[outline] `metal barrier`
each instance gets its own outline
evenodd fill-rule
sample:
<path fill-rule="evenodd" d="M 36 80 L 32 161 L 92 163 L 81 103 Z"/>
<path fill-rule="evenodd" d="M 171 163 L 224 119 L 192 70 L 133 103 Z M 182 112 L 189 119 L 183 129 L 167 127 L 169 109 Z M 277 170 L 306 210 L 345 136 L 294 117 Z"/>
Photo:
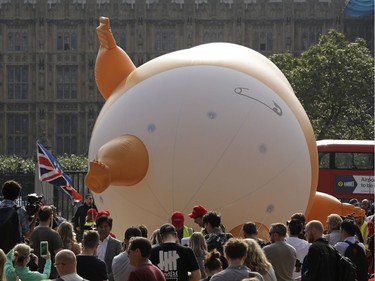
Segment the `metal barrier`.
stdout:
<path fill-rule="evenodd" d="M 31 193 L 36 193 L 39 195 L 44 194 L 43 204 L 53 205 L 56 207 L 59 214 L 70 222 L 73 217 L 75 212 L 80 204 L 73 205 L 73 202 L 60 187 L 52 185 L 46 182 L 40 182 L 37 173 L 30 173 L 26 174 L 22 173 L 16 173 L 14 174 L 0 175 L 0 187 L 6 180 L 14 180 L 20 183 L 22 187 L 21 195 L 17 201 L 17 204 L 26 206 L 27 202 L 27 195 Z M 90 190 L 84 185 L 84 181 L 87 171 L 65 171 L 71 178 L 73 183 L 73 187 L 80 193 L 83 199 L 81 204 L 83 204 L 85 195 L 89 194 Z"/>
<path fill-rule="evenodd" d="M 68 220 L 72 219 L 77 208 L 80 204 L 73 205 L 75 203 L 71 200 L 69 198 L 61 188 L 54 186 L 53 199 L 53 203 L 57 208 L 58 212 L 61 213 L 61 216 Z M 71 177 L 73 184 L 73 186 L 82 197 L 83 198 L 81 204 L 83 204 L 85 196 L 90 193 L 90 190 L 84 185 L 84 181 L 87 171 L 72 172 L 66 171 L 65 173 Z"/>

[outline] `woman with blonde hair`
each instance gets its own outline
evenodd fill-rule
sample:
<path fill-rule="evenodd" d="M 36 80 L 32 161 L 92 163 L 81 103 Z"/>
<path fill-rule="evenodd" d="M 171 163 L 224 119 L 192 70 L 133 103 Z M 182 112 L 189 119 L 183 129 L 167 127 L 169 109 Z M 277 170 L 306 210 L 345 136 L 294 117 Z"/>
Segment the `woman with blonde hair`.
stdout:
<path fill-rule="evenodd" d="M 150 238 L 150 241 L 153 246 L 155 245 L 159 245 L 161 242 L 161 240 L 160 229 L 155 229 L 152 234 Z"/>
<path fill-rule="evenodd" d="M 193 232 L 189 240 L 189 246 L 193 251 L 197 259 L 199 266 L 201 274 L 201 277 L 204 278 L 206 277 L 204 266 L 204 261 L 207 254 L 208 253 L 207 248 L 207 244 L 205 239 L 202 233 L 200 232 Z"/>
<path fill-rule="evenodd" d="M 72 223 L 71 223 L 67 221 L 62 221 L 58 227 L 57 231 L 59 234 L 63 242 L 63 247 L 64 249 L 68 249 L 70 250 L 76 255 L 80 254 L 80 247 L 76 240 L 74 236 Z"/>
<path fill-rule="evenodd" d="M 48 279 L 51 271 L 51 260 L 49 251 L 46 255 L 41 257 L 47 259 L 44 268 L 43 273 L 36 271 L 31 271 L 27 265 L 31 259 L 35 259 L 35 263 L 37 264 L 37 256 L 31 253 L 31 248 L 26 244 L 22 243 L 16 245 L 7 255 L 7 260 L 4 267 L 5 275 L 7 281 L 15 281 L 19 280 L 26 281 L 37 281 L 41 280 Z"/>
<path fill-rule="evenodd" d="M 256 240 L 249 238 L 245 239 L 244 240 L 248 246 L 247 256 L 245 260 L 245 265 L 251 269 L 251 271 L 253 271 L 257 272 L 262 275 L 264 281 L 277 281 L 275 273 L 271 263 L 269 262 L 264 253 L 262 249 L 259 245 Z"/>

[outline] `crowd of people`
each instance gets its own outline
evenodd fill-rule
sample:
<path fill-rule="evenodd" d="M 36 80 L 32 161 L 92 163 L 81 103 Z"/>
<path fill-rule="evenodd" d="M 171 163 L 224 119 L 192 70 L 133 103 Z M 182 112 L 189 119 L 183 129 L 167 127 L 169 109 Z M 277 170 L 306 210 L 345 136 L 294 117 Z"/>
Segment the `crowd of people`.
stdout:
<path fill-rule="evenodd" d="M 124 237 L 120 240 L 111 232 L 114 221 L 109 211 L 97 209 L 90 194 L 85 196 L 85 202 L 77 210 L 71 222 L 56 215 L 56 209 L 52 206 L 40 206 L 32 219 L 28 219 L 24 208 L 16 205 L 16 200 L 20 194 L 21 186 L 15 181 L 6 181 L 1 188 L 4 199 L 0 203 L 0 217 L 7 213 L 9 217 L 16 217 L 18 231 L 9 236 L 12 220 L 0 226 L 0 281 L 37 280 L 80 281 L 84 280 L 97 281 L 160 281 L 164 280 L 189 281 L 209 280 L 214 281 L 297 281 L 339 281 L 338 259 L 342 256 L 348 256 L 349 249 L 357 247 L 357 256 L 349 256 L 356 267 L 357 281 L 363 281 L 373 279 L 374 269 L 373 253 L 374 247 L 374 216 L 372 203 L 366 199 L 361 202 L 353 199 L 349 203 L 358 205 L 365 210 L 365 217 L 343 217 L 337 214 L 329 214 L 325 227 L 319 220 L 306 221 L 303 213 L 291 214 L 290 220 L 285 223 L 275 222 L 269 226 L 269 235 L 267 239 L 258 237 L 257 223 L 244 221 L 240 237 L 235 237 L 225 229 L 225 224 L 221 219 L 221 214 L 200 205 L 195 206 L 188 215 L 197 225 L 198 232 L 185 225 L 185 215 L 177 210 L 171 214 L 170 221 L 153 230 L 149 238 L 149 231 L 145 225 L 130 226 L 124 230 Z M 45 251 L 42 245 L 47 245 Z"/>

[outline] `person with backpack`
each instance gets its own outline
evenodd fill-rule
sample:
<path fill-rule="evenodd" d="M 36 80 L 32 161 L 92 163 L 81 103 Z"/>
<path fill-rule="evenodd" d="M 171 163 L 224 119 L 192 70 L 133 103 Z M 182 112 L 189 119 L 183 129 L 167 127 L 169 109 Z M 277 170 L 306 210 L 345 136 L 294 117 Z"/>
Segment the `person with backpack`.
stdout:
<path fill-rule="evenodd" d="M 368 281 L 368 267 L 365 248 L 364 244 L 358 241 L 355 236 L 358 227 L 355 225 L 354 221 L 344 220 L 340 227 L 341 239 L 342 241 L 335 244 L 334 246 L 341 255 L 348 257 L 357 268 L 357 281 Z"/>
<path fill-rule="evenodd" d="M 303 261 L 302 270 L 301 281 L 334 281 L 339 280 L 338 277 L 337 267 L 338 263 L 338 255 L 336 250 L 328 242 L 323 236 L 324 229 L 321 221 L 313 220 L 308 222 L 305 228 L 305 235 L 308 242 L 312 243 L 309 248 L 308 252 Z"/>
<path fill-rule="evenodd" d="M 2 194 L 4 199 L 0 203 L 0 247 L 6 254 L 17 244 L 23 242 L 27 238 L 29 238 L 34 229 L 37 218 L 37 214 L 35 214 L 31 222 L 29 221 L 29 217 L 26 210 L 24 206 L 20 207 L 16 204 L 15 200 L 19 197 L 22 187 L 19 183 L 13 180 L 5 181 L 2 187 Z"/>
<path fill-rule="evenodd" d="M 222 269 L 224 269 L 228 266 L 228 262 L 224 256 L 224 245 L 229 239 L 233 238 L 233 235 L 229 233 L 224 233 L 220 227 L 221 223 L 221 215 L 217 212 L 213 211 L 209 211 L 202 217 L 203 224 L 208 234 L 205 237 L 208 252 L 210 252 L 214 249 L 218 250 L 221 254 Z"/>

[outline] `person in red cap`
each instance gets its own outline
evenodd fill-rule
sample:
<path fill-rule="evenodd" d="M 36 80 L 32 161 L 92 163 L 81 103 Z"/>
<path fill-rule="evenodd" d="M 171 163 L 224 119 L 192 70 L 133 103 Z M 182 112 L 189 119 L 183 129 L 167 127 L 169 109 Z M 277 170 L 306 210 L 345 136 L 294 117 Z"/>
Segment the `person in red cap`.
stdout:
<path fill-rule="evenodd" d="M 98 211 L 93 208 L 89 208 L 91 209 L 88 209 L 86 218 L 84 226 L 84 234 L 91 230 L 95 230 L 95 222 Z M 80 240 L 79 242 L 81 242 Z"/>
<path fill-rule="evenodd" d="M 96 218 L 97 218 L 103 215 L 108 216 L 110 216 L 110 212 L 106 210 L 102 210 L 100 211 L 96 214 Z"/>
<path fill-rule="evenodd" d="M 202 234 L 204 235 L 208 234 L 208 233 L 204 226 L 203 220 L 203 216 L 208 212 L 206 208 L 201 205 L 198 205 L 194 206 L 192 211 L 189 215 L 190 218 L 194 219 L 194 221 L 201 229 Z M 225 226 L 222 224 L 220 224 L 220 228 L 221 228 L 224 233 L 225 231 Z"/>
<path fill-rule="evenodd" d="M 192 211 L 189 215 L 190 218 L 194 219 L 194 222 L 199 225 L 200 228 L 204 229 L 204 227 L 202 219 L 203 215 L 204 215 L 208 212 L 207 211 L 204 207 L 200 205 L 195 205 L 197 206 L 194 206 Z"/>
<path fill-rule="evenodd" d="M 193 232 L 193 229 L 189 227 L 184 225 L 184 216 L 182 212 L 176 211 L 172 213 L 171 220 L 172 225 L 176 228 L 178 238 L 180 243 L 181 243 L 182 238 L 189 237 L 190 237 Z"/>

